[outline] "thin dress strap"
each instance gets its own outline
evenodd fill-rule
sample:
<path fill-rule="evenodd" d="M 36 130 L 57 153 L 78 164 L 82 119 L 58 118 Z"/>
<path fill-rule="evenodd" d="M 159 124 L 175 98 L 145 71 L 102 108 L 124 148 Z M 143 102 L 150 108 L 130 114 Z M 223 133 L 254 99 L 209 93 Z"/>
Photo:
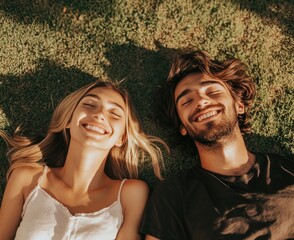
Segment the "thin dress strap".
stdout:
<path fill-rule="evenodd" d="M 120 187 L 118 193 L 118 197 L 117 199 L 120 203 L 121 198 L 120 197 L 122 188 L 127 179 L 123 179 L 120 185 Z"/>
<path fill-rule="evenodd" d="M 45 164 L 42 175 L 41 176 L 38 181 L 38 186 L 40 186 L 44 178 L 44 177 L 46 174 L 48 170 L 48 168 Z"/>

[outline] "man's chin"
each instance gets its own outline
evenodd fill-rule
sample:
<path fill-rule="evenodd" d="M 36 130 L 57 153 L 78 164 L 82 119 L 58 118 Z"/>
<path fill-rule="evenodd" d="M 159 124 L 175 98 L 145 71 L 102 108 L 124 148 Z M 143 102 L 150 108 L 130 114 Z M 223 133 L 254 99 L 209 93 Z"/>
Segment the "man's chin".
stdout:
<path fill-rule="evenodd" d="M 222 139 L 218 136 L 220 135 L 208 135 L 210 136 L 204 135 L 198 135 L 193 137 L 194 142 L 197 142 L 203 145 L 211 146 L 216 144 Z"/>
<path fill-rule="evenodd" d="M 194 141 L 200 143 L 204 145 L 211 146 L 219 143 L 222 142 L 223 139 L 231 135 L 233 131 L 232 130 L 232 129 L 227 126 L 210 126 L 212 127 L 208 128 L 204 131 L 198 131 L 197 134 L 190 134 L 190 135 Z"/>

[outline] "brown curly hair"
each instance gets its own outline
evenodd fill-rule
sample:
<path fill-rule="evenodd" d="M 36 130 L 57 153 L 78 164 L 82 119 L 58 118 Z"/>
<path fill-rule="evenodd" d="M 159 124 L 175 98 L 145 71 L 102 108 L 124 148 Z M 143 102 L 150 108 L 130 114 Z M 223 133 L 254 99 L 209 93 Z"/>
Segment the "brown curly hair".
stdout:
<path fill-rule="evenodd" d="M 192 73 L 204 73 L 213 78 L 216 78 L 222 80 L 229 90 L 233 98 L 241 100 L 245 107 L 245 113 L 238 116 L 239 127 L 242 133 L 247 133 L 251 131 L 251 126 L 249 122 L 249 114 L 256 92 L 256 88 L 251 76 L 249 76 L 247 66 L 238 59 L 232 59 L 221 62 L 217 60 L 212 59 L 206 51 L 190 51 L 179 55 L 173 62 L 168 76 L 166 85 L 163 94 L 163 106 L 166 117 L 171 120 L 176 129 L 179 129 L 181 122 L 176 109 L 174 94 L 177 84 L 186 76 Z"/>

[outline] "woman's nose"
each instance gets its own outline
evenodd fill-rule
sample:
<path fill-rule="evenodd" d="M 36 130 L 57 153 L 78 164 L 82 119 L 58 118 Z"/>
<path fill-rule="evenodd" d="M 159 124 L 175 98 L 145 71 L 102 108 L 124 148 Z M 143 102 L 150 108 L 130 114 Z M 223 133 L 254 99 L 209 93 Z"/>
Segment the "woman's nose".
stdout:
<path fill-rule="evenodd" d="M 104 121 L 105 119 L 105 115 L 103 109 L 104 108 L 101 108 L 97 109 L 97 110 L 94 114 L 94 119 L 97 121 Z"/>
<path fill-rule="evenodd" d="M 105 119 L 104 115 L 100 114 L 97 114 L 95 117 L 95 119 L 99 121 L 99 120 L 104 121 Z"/>

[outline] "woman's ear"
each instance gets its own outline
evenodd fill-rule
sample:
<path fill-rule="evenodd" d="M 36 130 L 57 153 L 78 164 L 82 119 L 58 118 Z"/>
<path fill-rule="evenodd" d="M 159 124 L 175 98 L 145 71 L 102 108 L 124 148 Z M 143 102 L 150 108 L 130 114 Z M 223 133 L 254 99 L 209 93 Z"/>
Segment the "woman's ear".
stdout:
<path fill-rule="evenodd" d="M 181 124 L 180 127 L 180 132 L 183 136 L 187 135 L 187 131 L 185 127 Z"/>
<path fill-rule="evenodd" d="M 125 140 L 124 142 L 124 136 L 121 136 L 118 140 L 115 145 L 116 147 L 120 147 L 124 144 Z"/>

